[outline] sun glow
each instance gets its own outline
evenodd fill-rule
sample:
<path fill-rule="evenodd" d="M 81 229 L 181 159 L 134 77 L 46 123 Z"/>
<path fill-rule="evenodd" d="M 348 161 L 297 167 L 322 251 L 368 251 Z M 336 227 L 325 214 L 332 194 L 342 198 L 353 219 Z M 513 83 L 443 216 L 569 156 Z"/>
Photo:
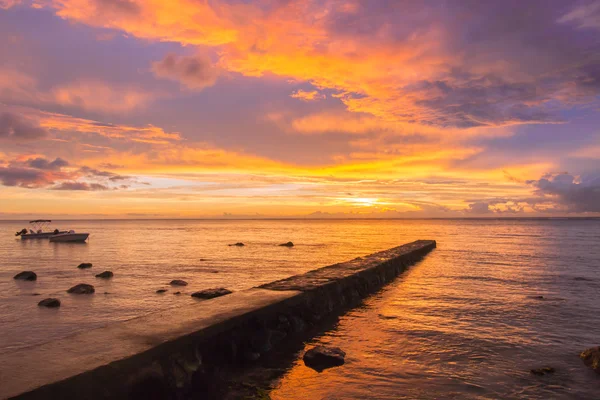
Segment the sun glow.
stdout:
<path fill-rule="evenodd" d="M 378 198 L 354 197 L 356 198 L 346 198 L 340 199 L 346 202 L 352 204 L 352 205 L 366 207 L 371 207 L 384 204 L 377 199 Z"/>

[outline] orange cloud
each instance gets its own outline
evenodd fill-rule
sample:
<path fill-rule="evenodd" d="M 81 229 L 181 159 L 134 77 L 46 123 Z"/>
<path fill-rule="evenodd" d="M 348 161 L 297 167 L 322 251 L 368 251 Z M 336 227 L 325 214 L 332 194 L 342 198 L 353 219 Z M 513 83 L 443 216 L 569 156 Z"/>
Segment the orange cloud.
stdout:
<path fill-rule="evenodd" d="M 305 101 L 312 101 L 324 99 L 327 97 L 316 90 L 312 91 L 305 91 L 301 89 L 299 89 L 290 95 L 290 97 Z"/>
<path fill-rule="evenodd" d="M 162 128 L 151 125 L 139 127 L 135 126 L 106 124 L 96 121 L 55 113 L 39 112 L 39 122 L 40 126 L 49 130 L 75 132 L 98 135 L 113 139 L 143 142 L 158 144 L 168 144 L 173 142 L 183 140 L 178 132 L 165 132 Z"/>

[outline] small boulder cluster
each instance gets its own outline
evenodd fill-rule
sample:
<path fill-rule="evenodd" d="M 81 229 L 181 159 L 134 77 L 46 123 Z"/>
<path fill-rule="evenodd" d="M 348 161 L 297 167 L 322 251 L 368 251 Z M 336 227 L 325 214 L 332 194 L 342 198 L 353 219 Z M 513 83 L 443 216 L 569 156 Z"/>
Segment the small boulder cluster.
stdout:
<path fill-rule="evenodd" d="M 68 289 L 66 292 L 70 294 L 91 294 L 95 293 L 95 289 L 93 285 L 90 284 L 80 283 Z M 37 274 L 32 271 L 23 271 L 14 276 L 14 280 L 29 281 L 37 281 Z M 57 308 L 61 306 L 61 302 L 60 299 L 54 298 L 47 298 L 38 302 L 38 306 L 49 308 Z M 95 275 L 96 278 L 105 279 L 111 279 L 115 274 L 111 271 L 105 271 Z M 77 266 L 77 268 L 83 270 L 92 268 L 93 264 L 91 263 L 82 263 Z"/>

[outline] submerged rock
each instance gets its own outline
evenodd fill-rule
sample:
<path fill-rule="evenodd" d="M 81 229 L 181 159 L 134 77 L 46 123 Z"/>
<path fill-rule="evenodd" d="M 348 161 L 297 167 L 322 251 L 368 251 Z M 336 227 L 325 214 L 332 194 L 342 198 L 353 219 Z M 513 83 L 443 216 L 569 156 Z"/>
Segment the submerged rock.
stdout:
<path fill-rule="evenodd" d="M 41 300 L 38 304 L 38 306 L 51 308 L 55 308 L 60 307 L 61 303 L 59 299 L 53 298 L 46 298 L 48 299 Z"/>
<path fill-rule="evenodd" d="M 79 264 L 77 268 L 82 269 L 87 269 L 92 267 L 94 265 L 91 263 L 83 263 Z"/>
<path fill-rule="evenodd" d="M 223 288 L 213 288 L 211 289 L 207 289 L 193 293 L 191 296 L 196 298 L 205 299 L 210 299 L 226 295 L 232 293 L 230 290 Z"/>
<path fill-rule="evenodd" d="M 580 358 L 583 360 L 584 364 L 592 368 L 596 372 L 600 374 L 600 346 L 590 348 L 580 353 Z"/>
<path fill-rule="evenodd" d="M 294 247 L 294 243 L 290 241 L 286 243 L 279 244 L 279 246 L 288 247 Z"/>
<path fill-rule="evenodd" d="M 186 286 L 189 284 L 185 281 L 181 280 L 172 280 L 170 283 L 170 285 L 175 286 Z"/>
<path fill-rule="evenodd" d="M 16 280 L 20 280 L 33 281 L 37 280 L 37 275 L 35 272 L 31 271 L 24 271 L 15 275 L 14 278 Z"/>
<path fill-rule="evenodd" d="M 87 284 L 79 284 L 74 286 L 67 290 L 68 293 L 75 294 L 91 294 L 95 293 L 95 289 L 94 286 Z"/>
<path fill-rule="evenodd" d="M 342 365 L 344 364 L 345 352 L 336 347 L 330 347 L 318 346 L 309 350 L 304 354 L 303 359 L 305 365 L 321 373 L 325 369 Z"/>
<path fill-rule="evenodd" d="M 106 279 L 112 278 L 114 276 L 113 272 L 109 271 L 105 271 L 101 273 L 100 273 L 94 276 L 97 278 L 101 278 Z"/>
<path fill-rule="evenodd" d="M 167 292 L 167 289 L 160 289 L 156 290 L 156 292 L 157 294 L 161 294 Z"/>
<path fill-rule="evenodd" d="M 245 244 L 241 242 L 238 242 L 234 244 L 230 244 L 227 246 L 236 246 L 240 247 L 245 246 Z"/>
<path fill-rule="evenodd" d="M 555 371 L 555 369 L 551 367 L 542 367 L 544 368 L 531 369 L 530 372 L 532 374 L 542 376 L 548 374 L 554 373 Z"/>
<path fill-rule="evenodd" d="M 172 293 L 175 295 L 179 295 L 182 293 L 179 291 Z"/>

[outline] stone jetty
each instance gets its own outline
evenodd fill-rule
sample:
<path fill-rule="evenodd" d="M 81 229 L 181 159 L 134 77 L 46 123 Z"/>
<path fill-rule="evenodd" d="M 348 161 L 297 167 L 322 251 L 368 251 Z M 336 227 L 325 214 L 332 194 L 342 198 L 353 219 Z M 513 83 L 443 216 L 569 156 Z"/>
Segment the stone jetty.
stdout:
<path fill-rule="evenodd" d="M 296 332 L 319 327 L 322 320 L 338 315 L 360 303 L 362 299 L 391 280 L 436 247 L 436 241 L 420 240 L 408 244 L 257 287 L 181 306 L 98 328 L 8 354 L 3 357 L 2 379 L 0 398 L 39 399 L 106 399 L 157 398 L 191 398 L 200 393 L 209 396 L 227 371 L 237 371 L 250 365 L 273 349 L 294 340 Z"/>

